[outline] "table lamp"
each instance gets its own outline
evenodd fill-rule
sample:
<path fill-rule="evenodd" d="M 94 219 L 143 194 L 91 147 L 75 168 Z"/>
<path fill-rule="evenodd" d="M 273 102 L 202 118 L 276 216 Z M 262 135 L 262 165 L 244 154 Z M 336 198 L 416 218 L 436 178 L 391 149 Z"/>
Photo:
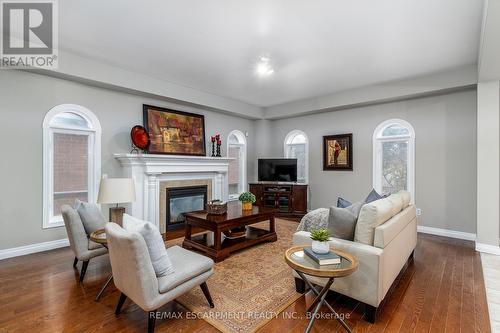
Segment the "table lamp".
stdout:
<path fill-rule="evenodd" d="M 109 220 L 122 226 L 123 216 L 125 212 L 125 207 L 119 207 L 119 203 L 129 203 L 135 201 L 135 185 L 133 179 L 129 178 L 103 178 L 101 180 L 97 202 L 100 204 L 116 204 L 116 207 L 109 207 Z"/>

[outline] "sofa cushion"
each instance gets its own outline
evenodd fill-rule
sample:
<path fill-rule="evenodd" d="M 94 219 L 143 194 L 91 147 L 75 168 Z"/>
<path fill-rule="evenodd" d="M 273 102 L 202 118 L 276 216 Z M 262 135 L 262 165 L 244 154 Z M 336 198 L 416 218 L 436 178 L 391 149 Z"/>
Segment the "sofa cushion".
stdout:
<path fill-rule="evenodd" d="M 374 229 L 388 220 L 392 217 L 393 210 L 392 203 L 387 197 L 364 205 L 361 209 L 356 226 L 355 231 L 354 241 L 369 245 L 373 245 L 374 237 Z"/>
<path fill-rule="evenodd" d="M 105 219 L 102 214 L 98 205 L 94 203 L 90 203 L 79 201 L 81 200 L 76 199 L 75 204 L 75 208 L 79 215 L 86 233 L 89 235 L 93 232 L 98 231 L 96 230 L 104 229 L 106 223 Z"/>
<path fill-rule="evenodd" d="M 400 196 L 403 202 L 403 208 L 401 209 L 404 209 L 408 207 L 410 205 L 411 197 L 410 193 L 407 191 L 402 190 L 396 193 L 396 194 Z"/>
<path fill-rule="evenodd" d="M 403 208 L 403 200 L 401 196 L 398 193 L 392 194 L 386 198 L 391 203 L 392 207 L 392 216 L 394 216 L 399 213 L 400 213 Z"/>
<path fill-rule="evenodd" d="M 359 212 L 364 202 L 359 202 L 345 208 L 341 208 L 333 206 L 329 209 L 328 230 L 332 237 L 349 240 L 354 240 L 354 233 Z"/>
<path fill-rule="evenodd" d="M 133 217 L 127 214 L 123 214 L 123 228 L 128 231 L 137 232 L 144 238 L 153 267 L 157 277 L 165 276 L 174 273 L 174 268 L 168 254 L 162 237 L 157 227 L 150 222 L 144 221 Z"/>
<path fill-rule="evenodd" d="M 214 262 L 212 259 L 177 246 L 173 246 L 167 250 L 169 257 L 171 258 L 174 269 L 174 273 L 166 276 L 160 277 L 158 280 L 159 293 L 165 293 L 171 290 L 185 282 L 212 269 Z"/>

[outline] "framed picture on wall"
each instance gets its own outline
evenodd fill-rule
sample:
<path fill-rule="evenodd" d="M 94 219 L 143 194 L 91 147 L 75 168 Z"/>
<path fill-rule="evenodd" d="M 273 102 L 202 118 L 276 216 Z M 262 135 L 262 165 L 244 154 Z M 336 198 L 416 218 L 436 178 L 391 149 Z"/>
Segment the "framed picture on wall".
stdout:
<path fill-rule="evenodd" d="M 353 154 L 352 133 L 347 134 L 323 136 L 323 170 L 346 170 L 353 171 Z"/>
<path fill-rule="evenodd" d="M 144 125 L 150 136 L 150 144 L 147 151 L 152 154 L 191 155 L 202 156 L 206 156 L 205 135 L 205 129 L 204 116 L 202 115 L 179 111 L 148 105 L 143 105 L 143 117 Z"/>

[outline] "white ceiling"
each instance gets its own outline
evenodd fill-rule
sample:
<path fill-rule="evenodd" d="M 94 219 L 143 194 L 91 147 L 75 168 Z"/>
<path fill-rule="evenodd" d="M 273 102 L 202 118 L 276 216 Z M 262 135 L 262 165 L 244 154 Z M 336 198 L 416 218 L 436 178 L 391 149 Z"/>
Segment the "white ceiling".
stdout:
<path fill-rule="evenodd" d="M 161 1 L 87 0 L 59 0 L 60 48 L 79 55 L 181 85 L 265 107 L 387 81 L 427 74 L 477 62 L 483 0 L 317 0 L 313 1 L 297 0 L 222 0 L 218 1 L 196 0 Z M 256 76 L 253 69 L 260 56 L 269 57 L 275 74 L 265 79 Z"/>

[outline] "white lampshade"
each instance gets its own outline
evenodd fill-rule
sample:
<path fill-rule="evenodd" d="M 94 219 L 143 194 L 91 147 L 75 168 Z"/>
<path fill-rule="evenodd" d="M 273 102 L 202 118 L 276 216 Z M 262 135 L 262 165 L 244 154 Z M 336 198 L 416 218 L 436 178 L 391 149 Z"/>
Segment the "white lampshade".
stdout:
<path fill-rule="evenodd" d="M 133 179 L 129 178 L 103 178 L 101 180 L 97 202 L 103 204 L 110 204 L 127 203 L 135 201 L 135 185 Z"/>

